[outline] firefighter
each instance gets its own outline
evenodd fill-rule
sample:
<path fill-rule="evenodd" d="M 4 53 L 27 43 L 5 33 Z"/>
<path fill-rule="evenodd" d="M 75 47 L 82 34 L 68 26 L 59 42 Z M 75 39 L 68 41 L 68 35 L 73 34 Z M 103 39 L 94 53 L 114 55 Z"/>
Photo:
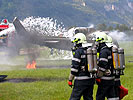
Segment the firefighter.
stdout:
<path fill-rule="evenodd" d="M 96 96 L 96 100 L 105 100 L 105 98 L 106 96 L 108 100 L 118 100 L 115 95 L 115 91 L 114 84 L 115 86 L 113 72 L 114 68 L 113 67 L 112 52 L 110 48 L 106 45 L 107 37 L 107 35 L 103 32 L 99 32 L 96 36 L 96 40 L 97 52 L 99 52 L 98 70 L 97 75 L 97 77 L 101 80 L 98 80 L 98 87 Z"/>
<path fill-rule="evenodd" d="M 124 49 L 120 48 L 119 47 L 119 46 L 114 44 L 112 40 L 112 37 L 108 36 L 107 35 L 108 39 L 106 42 L 108 43 L 106 43 L 109 48 L 110 46 L 111 51 L 112 49 L 112 54 L 113 56 L 111 57 L 116 58 L 118 57 L 120 59 L 115 59 L 113 60 L 114 64 L 113 62 L 114 69 L 114 73 L 115 79 L 114 78 L 115 84 L 115 98 L 118 98 L 116 99 L 120 100 L 125 96 L 128 94 L 128 89 L 127 89 L 123 86 L 121 85 L 120 76 L 123 75 L 124 75 L 123 69 L 124 71 L 125 67 L 125 65 L 124 61 L 125 63 L 124 58 Z M 116 54 L 113 54 L 114 53 Z M 117 57 L 114 57 L 115 56 Z"/>
<path fill-rule="evenodd" d="M 115 98 L 117 98 L 119 100 L 119 93 L 120 95 L 119 91 L 120 93 L 119 87 L 121 86 L 120 77 L 120 73 L 116 73 L 117 70 L 114 69 L 114 73 L 115 79 L 114 78 L 115 86 Z M 112 37 L 108 36 L 107 37 L 106 45 L 112 50 L 112 47 L 119 48 L 117 46 L 113 44 Z"/>
<path fill-rule="evenodd" d="M 77 33 L 76 35 L 75 33 L 74 40 L 71 42 L 75 43 L 75 46 L 73 51 L 73 55 L 72 62 L 71 71 L 69 77 L 68 85 L 72 88 L 72 85 L 73 87 L 73 88 L 70 99 L 68 100 L 80 100 L 81 96 L 83 96 L 84 100 L 93 100 L 93 87 L 95 82 L 94 77 L 93 79 L 88 71 L 87 64 L 87 54 L 86 56 L 87 48 L 89 47 L 83 47 L 82 45 L 86 43 L 86 36 L 82 33 Z M 73 82 L 74 79 L 74 86 L 73 86 L 72 82 Z"/>

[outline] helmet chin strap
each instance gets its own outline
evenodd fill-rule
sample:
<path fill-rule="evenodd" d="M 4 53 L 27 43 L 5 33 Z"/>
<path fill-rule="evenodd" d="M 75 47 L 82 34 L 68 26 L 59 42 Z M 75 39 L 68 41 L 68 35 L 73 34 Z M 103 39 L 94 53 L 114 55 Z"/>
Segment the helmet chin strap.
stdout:
<path fill-rule="evenodd" d="M 78 48 L 83 46 L 82 45 L 81 43 L 79 44 L 74 43 L 72 50 L 72 51 L 78 49 Z"/>
<path fill-rule="evenodd" d="M 82 43 L 78 43 L 80 44 L 76 44 L 76 47 L 82 47 Z"/>

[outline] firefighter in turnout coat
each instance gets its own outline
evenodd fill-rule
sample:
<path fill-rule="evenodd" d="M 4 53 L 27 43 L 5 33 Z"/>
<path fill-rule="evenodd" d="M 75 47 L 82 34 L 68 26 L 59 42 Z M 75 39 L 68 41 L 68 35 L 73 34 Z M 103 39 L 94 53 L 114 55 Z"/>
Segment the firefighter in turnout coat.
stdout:
<path fill-rule="evenodd" d="M 124 49 L 120 48 L 119 49 L 119 45 L 114 44 L 112 40 L 112 37 L 108 36 L 106 37 L 108 38 L 106 42 L 107 42 L 106 45 L 112 50 L 113 64 L 114 68 L 114 72 L 115 80 L 114 78 L 115 86 L 115 100 L 117 97 L 117 100 L 121 100 L 122 98 L 128 94 L 128 89 L 127 89 L 123 86 L 121 85 L 120 76 L 123 75 L 124 75 L 125 63 L 124 53 Z"/>
<path fill-rule="evenodd" d="M 120 73 L 116 72 L 118 71 L 114 69 L 114 73 L 115 79 L 114 78 L 115 86 L 115 99 L 120 100 L 119 96 L 120 92 L 119 86 L 120 87 L 121 86 L 120 75 Z M 111 51 L 113 47 L 116 48 L 118 48 L 118 46 L 113 43 L 112 37 L 107 35 L 107 39 L 106 44 L 110 49 Z M 113 51 L 112 50 L 112 52 L 113 52 Z"/>
<path fill-rule="evenodd" d="M 115 93 L 115 87 L 114 89 L 115 84 L 114 80 L 115 78 L 113 74 L 113 70 L 114 70 L 113 66 L 112 51 L 106 44 L 107 39 L 107 35 L 103 32 L 98 32 L 100 33 L 96 35 L 96 42 L 97 48 L 97 52 L 99 52 L 99 56 L 98 69 L 97 76 L 100 80 L 100 82 L 98 84 L 98 88 L 96 96 L 96 100 L 105 100 L 105 98 L 106 96 L 108 100 L 118 100 L 120 99 L 116 98 Z"/>
<path fill-rule="evenodd" d="M 81 96 L 83 96 L 84 100 L 93 100 L 93 87 L 95 82 L 94 77 L 93 79 L 88 71 L 87 64 L 87 57 L 86 53 L 87 47 L 83 47 L 83 44 L 86 43 L 86 36 L 82 33 L 78 33 L 74 36 L 74 40 L 71 42 L 75 43 L 74 49 L 72 50 L 73 52 L 72 64 L 71 68 L 71 72 L 69 78 L 68 84 L 72 89 L 72 85 L 73 87 L 73 88 L 70 99 L 68 100 L 80 100 Z M 73 78 L 74 80 L 74 86 L 72 84 Z"/>

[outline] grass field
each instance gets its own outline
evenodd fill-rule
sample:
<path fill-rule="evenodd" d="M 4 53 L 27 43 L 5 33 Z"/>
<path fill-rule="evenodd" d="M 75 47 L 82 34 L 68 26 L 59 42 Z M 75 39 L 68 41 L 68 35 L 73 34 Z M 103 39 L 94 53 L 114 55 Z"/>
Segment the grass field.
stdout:
<path fill-rule="evenodd" d="M 18 81 L 12 81 L 1 83 L 0 84 L 0 100 L 38 100 L 68 100 L 69 97 L 72 89 L 68 87 L 67 82 L 68 77 L 70 70 L 69 68 L 61 69 L 48 69 L 44 68 L 46 69 L 27 70 L 22 70 L 4 71 L 0 73 L 0 74 L 4 75 L 8 75 L 8 78 L 6 79 L 15 79 L 13 80 L 21 79 Z M 121 77 L 122 85 L 129 89 L 129 95 L 124 98 L 124 100 L 132 100 L 133 92 L 133 82 L 132 84 L 133 79 L 133 75 L 132 71 L 133 69 L 132 64 L 128 66 L 127 67 L 125 71 L 125 75 Z M 95 85 L 94 96 L 95 98 L 96 87 Z M 23 79 L 27 79 L 24 83 Z"/>
<path fill-rule="evenodd" d="M 26 65 L 22 59 L 24 58 L 22 56 L 15 59 L 19 60 L 16 62 L 20 62 L 18 61 L 22 62 L 16 65 L 10 65 L 1 64 L 0 67 L 1 70 L 4 66 L 6 68 L 0 71 L 0 75 L 8 75 L 7 80 L 8 81 L 2 82 L 0 84 L 0 100 L 68 100 L 70 96 L 72 90 L 67 84 L 68 77 L 70 72 L 70 68 L 44 68 L 38 69 L 40 68 L 35 69 L 31 69 L 29 70 L 25 68 L 25 64 Z M 130 61 L 128 60 L 133 61 L 133 56 L 126 56 L 126 64 L 125 75 L 121 77 L 121 81 L 123 86 L 129 89 L 129 94 L 122 100 L 133 100 L 132 98 L 133 96 L 133 62 L 128 62 Z M 39 66 L 45 65 L 46 66 L 68 66 L 72 63 L 71 62 L 70 60 L 45 60 L 45 62 L 40 60 L 40 62 L 38 59 L 37 64 L 38 62 Z M 94 100 L 95 100 L 95 96 L 97 87 L 97 85 L 95 85 L 94 90 Z"/>

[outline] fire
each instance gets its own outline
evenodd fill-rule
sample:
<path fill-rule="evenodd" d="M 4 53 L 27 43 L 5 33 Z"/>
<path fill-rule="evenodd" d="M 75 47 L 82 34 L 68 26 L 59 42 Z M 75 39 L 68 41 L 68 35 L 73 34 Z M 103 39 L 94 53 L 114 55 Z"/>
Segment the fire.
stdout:
<path fill-rule="evenodd" d="M 29 62 L 26 67 L 28 69 L 36 69 L 36 62 L 34 61 L 31 62 L 33 63 Z"/>

